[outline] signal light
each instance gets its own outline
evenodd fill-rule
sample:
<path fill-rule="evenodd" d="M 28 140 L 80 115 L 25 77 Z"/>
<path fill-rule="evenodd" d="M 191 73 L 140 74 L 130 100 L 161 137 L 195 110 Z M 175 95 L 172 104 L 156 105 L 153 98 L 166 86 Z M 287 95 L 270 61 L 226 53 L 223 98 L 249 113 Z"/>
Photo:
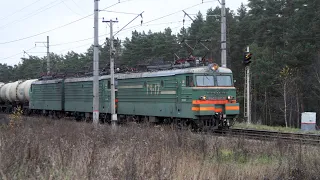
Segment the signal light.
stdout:
<path fill-rule="evenodd" d="M 245 52 L 244 55 L 244 62 L 242 62 L 246 65 L 248 65 L 252 62 L 250 61 L 252 57 L 252 53 L 248 52 Z"/>

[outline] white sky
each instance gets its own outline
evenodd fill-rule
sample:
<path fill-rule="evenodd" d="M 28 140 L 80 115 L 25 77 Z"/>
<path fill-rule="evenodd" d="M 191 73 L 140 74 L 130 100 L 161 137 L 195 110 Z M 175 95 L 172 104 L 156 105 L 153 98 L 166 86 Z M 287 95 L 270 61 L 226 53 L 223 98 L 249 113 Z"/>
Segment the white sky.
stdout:
<path fill-rule="evenodd" d="M 40 43 L 35 47 L 35 42 L 46 42 L 46 36 L 50 36 L 50 52 L 64 54 L 72 50 L 79 53 L 85 52 L 93 42 L 93 30 L 94 18 L 93 13 L 94 1 L 74 0 L 25 0 L 21 1 L 0 1 L 0 63 L 5 63 L 12 65 L 19 63 L 24 51 L 31 55 L 46 56 L 46 48 Z M 183 9 L 192 16 L 200 11 L 205 15 L 207 10 L 212 7 L 221 6 L 217 0 L 203 0 L 203 5 L 201 0 L 119 0 L 104 0 L 99 0 L 99 10 L 105 9 L 108 6 L 115 5 L 105 10 L 112 11 L 134 13 L 136 14 L 127 14 L 102 11 L 99 14 L 99 42 L 103 43 L 109 32 L 109 26 L 107 29 L 107 23 L 102 23 L 102 16 L 106 20 L 118 18 L 119 23 L 114 24 L 114 33 L 119 30 L 130 21 L 143 11 L 143 25 L 139 27 L 141 20 L 140 16 L 125 28 L 137 27 L 121 31 L 115 36 L 122 40 L 126 37 L 131 37 L 131 32 L 135 30 L 148 32 L 149 28 L 153 32 L 163 31 L 165 27 L 170 27 L 176 35 L 183 26 L 182 20 L 184 16 Z M 230 8 L 236 12 L 241 3 L 247 4 L 247 0 L 226 0 L 226 7 Z M 147 22 L 172 13 L 176 12 L 178 13 L 147 23 Z M 191 22 L 186 16 L 185 28 L 190 26 Z M 77 20 L 79 21 L 66 26 L 60 27 Z M 80 19 L 91 14 L 92 15 L 81 20 Z M 25 53 L 25 57 L 29 56 Z M 30 38 L 25 37 L 35 36 Z M 185 9 L 192 6 L 192 8 Z M 39 35 L 36 34 L 43 33 Z"/>

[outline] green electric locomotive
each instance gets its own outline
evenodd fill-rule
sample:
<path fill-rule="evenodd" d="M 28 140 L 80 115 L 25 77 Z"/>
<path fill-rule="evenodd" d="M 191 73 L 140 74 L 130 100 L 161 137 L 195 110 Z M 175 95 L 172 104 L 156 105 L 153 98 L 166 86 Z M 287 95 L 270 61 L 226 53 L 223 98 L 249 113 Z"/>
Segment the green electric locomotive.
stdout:
<path fill-rule="evenodd" d="M 208 128 L 226 128 L 230 127 L 239 113 L 239 103 L 236 102 L 236 89 L 233 83 L 232 71 L 227 68 L 219 67 L 215 65 L 196 67 L 190 68 L 138 73 L 115 73 L 116 95 L 116 111 L 119 120 L 144 120 L 157 123 L 173 123 L 182 126 L 201 129 Z M 93 77 L 85 77 L 81 78 L 71 78 L 51 80 L 39 80 L 31 83 L 29 109 L 34 112 L 42 113 L 61 116 L 75 116 L 79 119 L 84 118 L 91 119 L 92 115 L 92 95 Z M 99 108 L 100 117 L 102 121 L 110 120 L 111 111 L 110 106 L 110 75 L 100 76 L 99 85 Z"/>
<path fill-rule="evenodd" d="M 188 126 L 194 128 L 228 128 L 232 124 L 239 113 L 239 103 L 236 102 L 236 89 L 233 83 L 232 71 L 227 68 L 219 67 L 215 65 L 191 68 L 151 72 L 127 74 L 116 74 L 118 84 L 116 88 L 117 112 L 119 115 L 134 116 L 139 119 L 143 118 L 153 122 L 167 122 L 176 123 L 182 126 Z M 109 75 L 104 78 L 109 78 Z"/>

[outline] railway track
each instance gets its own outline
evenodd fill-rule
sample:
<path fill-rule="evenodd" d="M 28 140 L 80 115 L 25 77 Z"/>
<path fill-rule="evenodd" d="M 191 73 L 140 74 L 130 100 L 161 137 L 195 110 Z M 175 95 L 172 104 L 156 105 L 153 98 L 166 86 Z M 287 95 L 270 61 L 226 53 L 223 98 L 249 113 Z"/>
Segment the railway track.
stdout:
<path fill-rule="evenodd" d="M 289 133 L 273 131 L 262 130 L 248 129 L 242 129 L 232 128 L 232 129 L 221 131 L 217 131 L 213 134 L 221 135 L 219 136 L 234 137 L 243 137 L 243 138 L 259 140 L 274 141 L 280 140 L 284 142 L 293 143 L 306 144 L 311 145 L 320 146 L 320 135 L 314 134 L 293 133 Z"/>

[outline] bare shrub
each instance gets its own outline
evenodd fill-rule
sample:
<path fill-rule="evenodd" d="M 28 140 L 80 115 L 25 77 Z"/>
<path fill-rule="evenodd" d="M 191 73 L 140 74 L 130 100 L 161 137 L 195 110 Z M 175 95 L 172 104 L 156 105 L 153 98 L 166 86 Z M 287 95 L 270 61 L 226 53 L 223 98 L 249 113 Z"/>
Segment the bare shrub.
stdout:
<path fill-rule="evenodd" d="M 289 144 L 279 141 L 272 142 L 249 140 L 241 138 L 221 137 L 187 132 L 175 131 L 163 126 L 157 127 L 147 127 L 140 124 L 123 125 L 114 130 L 109 125 L 101 125 L 98 129 L 94 129 L 92 124 L 69 121 L 40 119 L 29 118 L 22 121 L 23 125 L 13 128 L 6 126 L 0 127 L 0 179 L 131 179 L 238 179 L 317 179 L 320 166 L 319 147 L 304 146 L 297 144 Z"/>

